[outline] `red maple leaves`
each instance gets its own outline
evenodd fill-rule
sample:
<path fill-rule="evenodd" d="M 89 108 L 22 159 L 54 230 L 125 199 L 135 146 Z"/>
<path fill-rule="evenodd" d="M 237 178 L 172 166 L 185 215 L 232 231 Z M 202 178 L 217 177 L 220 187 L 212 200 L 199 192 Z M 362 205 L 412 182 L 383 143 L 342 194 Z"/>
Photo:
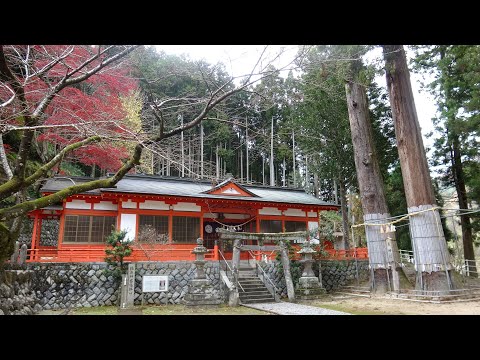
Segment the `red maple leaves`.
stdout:
<path fill-rule="evenodd" d="M 138 88 L 138 83 L 130 74 L 129 64 L 125 61 L 103 69 L 79 83 L 63 88 L 53 99 L 43 113 L 41 124 L 47 127 L 38 129 L 37 141 L 52 143 L 58 149 L 93 135 L 99 135 L 107 139 L 99 143 L 83 147 L 70 154 L 69 158 L 90 166 L 94 165 L 108 171 L 117 170 L 129 155 L 125 145 L 111 140 L 126 135 L 127 124 L 125 119 L 127 115 L 120 98 L 128 96 Z M 40 103 L 67 74 L 73 77 L 83 76 L 100 64 L 110 53 L 101 54 L 106 47 L 99 48 L 88 45 L 75 46 L 67 45 L 17 46 L 6 47 L 6 53 L 10 54 L 10 67 L 15 71 L 14 75 L 25 90 L 25 97 L 29 110 L 33 113 Z M 19 107 L 14 105 L 20 99 L 15 99 L 4 111 L 3 122 L 23 126 L 22 117 L 14 112 Z M 11 90 L 5 86 L 0 89 L 0 99 L 7 99 Z"/>

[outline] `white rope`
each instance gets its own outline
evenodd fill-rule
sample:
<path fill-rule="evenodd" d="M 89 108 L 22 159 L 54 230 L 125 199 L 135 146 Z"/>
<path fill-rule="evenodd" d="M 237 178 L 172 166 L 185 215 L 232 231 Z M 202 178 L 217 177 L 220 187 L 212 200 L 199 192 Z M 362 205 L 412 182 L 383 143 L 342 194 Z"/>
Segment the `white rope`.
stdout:
<path fill-rule="evenodd" d="M 384 223 L 364 223 L 351 225 L 352 228 L 363 226 L 389 226 L 394 224 L 405 220 L 411 217 L 412 216 L 418 215 L 418 214 L 430 211 L 435 211 L 441 209 L 440 207 L 433 207 L 431 208 L 414 212 L 405 215 L 396 220 L 390 222 Z M 393 232 L 395 228 L 396 227 L 393 227 Z M 383 219 L 378 219 L 381 220 Z"/>

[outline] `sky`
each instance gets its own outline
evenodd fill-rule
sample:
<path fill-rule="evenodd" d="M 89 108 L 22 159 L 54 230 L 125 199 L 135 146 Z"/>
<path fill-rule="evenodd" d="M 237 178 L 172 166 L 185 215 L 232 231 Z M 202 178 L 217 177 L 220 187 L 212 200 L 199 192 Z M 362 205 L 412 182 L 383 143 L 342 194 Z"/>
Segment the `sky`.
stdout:
<path fill-rule="evenodd" d="M 210 63 L 214 64 L 218 62 L 222 62 L 226 65 L 226 69 L 232 76 L 237 76 L 249 74 L 257 62 L 260 55 L 265 48 L 265 45 L 156 45 L 157 50 L 162 50 L 168 54 L 173 54 L 177 55 L 186 54 L 192 59 L 197 60 L 203 59 Z M 420 90 L 420 75 L 410 72 L 411 80 L 417 114 L 422 131 L 424 146 L 431 147 L 433 142 L 431 138 L 427 139 L 424 135 L 433 130 L 432 119 L 435 115 L 436 109 L 435 103 L 432 97 L 424 90 Z M 297 51 L 297 45 L 283 45 L 281 46 L 274 45 L 267 47 L 265 55 L 266 61 L 258 65 L 263 67 L 274 58 L 276 68 L 287 66 L 293 59 Z M 378 84 L 386 89 L 386 81 L 384 76 L 377 76 L 375 79 Z M 382 52 L 380 48 L 373 50 L 371 56 L 381 58 Z M 277 55 L 280 49 L 284 49 L 282 55 L 277 58 Z M 407 58 L 413 55 L 407 48 Z M 284 72 L 286 77 L 288 70 Z"/>

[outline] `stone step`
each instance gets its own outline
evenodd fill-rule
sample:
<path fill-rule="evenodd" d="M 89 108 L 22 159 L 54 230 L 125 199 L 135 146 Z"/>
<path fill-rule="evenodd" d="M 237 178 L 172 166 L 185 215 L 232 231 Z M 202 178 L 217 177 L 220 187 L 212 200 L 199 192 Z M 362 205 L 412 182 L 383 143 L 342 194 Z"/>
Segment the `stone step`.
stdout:
<path fill-rule="evenodd" d="M 265 288 L 265 285 L 263 283 L 259 283 L 253 284 L 254 283 L 246 284 L 240 282 L 240 285 L 244 288 L 254 289 L 255 288 Z"/>
<path fill-rule="evenodd" d="M 260 279 L 256 277 L 255 278 L 251 277 L 253 278 L 239 278 L 239 281 L 242 283 L 255 283 L 259 282 L 260 283 L 264 283 Z"/>
<path fill-rule="evenodd" d="M 268 299 L 275 300 L 273 296 L 270 294 L 260 294 L 257 296 L 250 296 L 240 297 L 240 299 L 242 302 L 247 300 L 250 301 L 260 300 L 264 299 Z"/>
<path fill-rule="evenodd" d="M 254 282 L 245 282 L 239 281 L 240 285 L 245 286 L 263 286 L 261 287 L 265 286 L 262 281 Z"/>
<path fill-rule="evenodd" d="M 241 296 L 260 295 L 265 294 L 270 295 L 270 292 L 267 290 L 256 290 L 254 291 L 246 291 L 244 292 L 240 291 L 239 294 Z"/>
<path fill-rule="evenodd" d="M 259 281 L 253 282 L 254 281 L 244 282 L 240 280 L 239 283 L 243 286 L 265 286 L 263 282 Z"/>
<path fill-rule="evenodd" d="M 240 295 L 243 293 L 239 293 L 241 299 L 251 299 L 249 300 L 256 299 L 269 298 L 273 298 L 273 296 L 269 293 L 250 294 Z"/>
<path fill-rule="evenodd" d="M 336 294 L 340 294 L 349 296 L 362 297 L 366 297 L 370 298 L 372 296 L 370 295 L 357 293 L 349 292 L 336 292 Z"/>
<path fill-rule="evenodd" d="M 262 287 L 266 286 L 261 281 L 257 282 L 245 282 L 239 281 L 240 285 L 250 287 L 258 287 L 258 286 Z"/>
<path fill-rule="evenodd" d="M 271 297 L 271 298 L 258 299 L 250 300 L 249 299 L 241 300 L 242 303 L 245 304 L 264 303 L 272 303 L 276 301 Z"/>
<path fill-rule="evenodd" d="M 368 294 L 371 292 L 369 288 L 367 287 L 346 286 L 345 286 L 342 287 L 338 290 L 341 291 L 345 291 L 355 293 L 359 293 Z"/>
<path fill-rule="evenodd" d="M 244 284 L 240 283 L 241 287 L 245 289 L 249 289 L 266 288 L 264 284 Z"/>

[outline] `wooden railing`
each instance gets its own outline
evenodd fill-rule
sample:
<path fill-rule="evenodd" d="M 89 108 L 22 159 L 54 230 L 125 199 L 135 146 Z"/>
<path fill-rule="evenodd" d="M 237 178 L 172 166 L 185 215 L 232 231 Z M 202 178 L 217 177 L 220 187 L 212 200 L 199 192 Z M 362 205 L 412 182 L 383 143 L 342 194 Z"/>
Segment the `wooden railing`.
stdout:
<path fill-rule="evenodd" d="M 58 249 L 54 247 L 44 247 L 32 250 L 28 250 L 27 255 L 27 262 L 104 262 L 105 255 L 105 247 L 73 246 Z M 179 246 L 171 245 L 149 249 L 142 248 L 134 246 L 131 256 L 125 258 L 126 261 L 191 261 L 195 260 L 195 255 L 191 253 L 196 244 L 183 244 Z M 217 260 L 215 254 L 215 250 L 210 250 L 205 256 L 205 260 Z"/>
<path fill-rule="evenodd" d="M 360 259 L 368 259 L 368 249 L 366 248 L 355 248 L 357 249 L 343 250 L 335 250 L 331 249 L 325 250 L 323 250 L 329 254 L 324 258 L 328 259 L 336 259 L 343 260 L 355 258 Z"/>
<path fill-rule="evenodd" d="M 28 250 L 27 262 L 103 262 L 105 257 L 105 246 L 99 245 L 95 246 L 70 246 L 60 248 L 45 246 L 32 250 Z M 191 261 L 195 260 L 195 255 L 191 253 L 196 244 L 167 244 L 148 249 L 139 247 L 134 245 L 132 255 L 124 259 L 127 261 Z M 323 250 L 329 255 L 321 257 L 321 259 L 350 260 L 348 259 L 368 259 L 368 253 L 367 248 L 359 248 L 348 250 L 332 250 L 334 249 Z M 276 252 L 264 252 L 258 251 L 253 254 L 258 261 L 267 259 L 271 261 L 277 256 Z M 205 259 L 213 261 L 218 260 L 218 246 L 205 254 Z M 294 245 L 295 251 L 295 260 L 299 260 L 302 257 L 296 252 L 300 250 L 300 245 Z M 248 260 L 250 254 L 242 251 L 241 256 L 241 260 Z M 232 254 L 230 253 L 223 254 L 227 260 L 231 260 Z"/>

